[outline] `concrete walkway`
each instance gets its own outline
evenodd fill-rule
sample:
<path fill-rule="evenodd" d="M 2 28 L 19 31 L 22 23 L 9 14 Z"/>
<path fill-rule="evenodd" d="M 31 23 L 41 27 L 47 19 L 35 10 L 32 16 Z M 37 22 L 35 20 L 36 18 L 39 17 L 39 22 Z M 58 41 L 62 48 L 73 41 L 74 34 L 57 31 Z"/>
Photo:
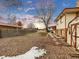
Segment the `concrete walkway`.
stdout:
<path fill-rule="evenodd" d="M 79 52 L 75 50 L 76 49 L 72 47 L 67 44 L 64 40 L 63 38 L 62 40 L 62 38 L 55 35 L 56 34 L 48 33 L 49 38 L 53 39 L 52 40 L 52 43 L 53 41 L 55 46 L 52 46 L 55 48 L 52 50 L 56 49 L 54 52 L 55 56 L 60 59 L 79 59 Z M 58 54 L 59 54 L 59 55 L 58 56 Z M 64 57 L 63 58 L 63 56 L 64 56 Z M 56 58 L 55 57 L 55 59 L 56 59 Z"/>

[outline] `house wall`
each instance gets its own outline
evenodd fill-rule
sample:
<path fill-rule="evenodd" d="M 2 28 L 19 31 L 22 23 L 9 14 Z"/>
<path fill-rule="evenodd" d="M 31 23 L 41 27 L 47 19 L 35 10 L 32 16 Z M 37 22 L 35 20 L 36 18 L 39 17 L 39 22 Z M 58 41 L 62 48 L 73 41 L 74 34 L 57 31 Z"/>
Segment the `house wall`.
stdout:
<path fill-rule="evenodd" d="M 58 20 L 56 25 L 58 30 L 59 29 L 64 29 L 65 27 L 65 19 L 66 21 L 66 28 L 68 28 L 68 23 L 73 19 L 75 19 L 73 18 L 77 15 L 75 13 L 71 13 L 69 14 L 70 13 L 66 14 L 60 19 L 59 18 L 59 22 Z"/>
<path fill-rule="evenodd" d="M 67 14 L 63 15 L 63 17 L 57 21 L 57 26 L 56 24 L 58 32 L 57 34 L 60 36 L 64 37 L 67 41 L 68 44 L 72 43 L 71 42 L 71 35 L 70 35 L 68 26 L 69 22 L 75 18 L 76 16 L 76 14 L 74 13 L 65 13 Z"/>
<path fill-rule="evenodd" d="M 62 36 L 64 34 L 62 33 L 65 27 L 65 15 L 57 21 L 56 27 L 57 31 L 57 35 Z"/>
<path fill-rule="evenodd" d="M 68 26 L 69 22 L 75 18 L 76 16 L 76 14 L 74 13 L 69 13 L 71 14 L 66 14 L 66 28 L 68 29 L 67 32 L 67 42 L 70 46 L 71 44 L 71 37 L 70 30 L 71 30 Z"/>
<path fill-rule="evenodd" d="M 72 40 L 72 43 L 74 42 L 75 39 L 76 41 L 76 49 L 79 50 L 79 17 L 77 17 L 70 25 L 71 27 L 72 24 L 77 27 L 76 28 L 75 32 L 73 30 L 73 33 L 77 32 L 76 33 L 76 34 L 77 35 L 73 34 L 77 37 L 76 38 L 74 37 L 70 38 L 70 37 L 68 38 L 72 39 L 73 38 L 74 40 Z M 73 44 L 71 45 L 73 46 Z M 70 40 L 70 41 L 71 41 L 71 40 Z"/>
<path fill-rule="evenodd" d="M 69 25 L 79 23 L 79 17 L 78 17 Z"/>
<path fill-rule="evenodd" d="M 58 22 L 57 20 L 57 29 L 61 29 L 65 28 L 65 16 L 64 16 L 60 19 L 59 20 Z"/>
<path fill-rule="evenodd" d="M 79 14 L 77 18 L 75 18 L 76 17 L 77 13 L 74 13 L 74 12 L 73 13 L 67 13 L 61 17 L 57 22 L 56 26 L 57 28 L 56 29 L 57 29 L 57 34 L 61 36 L 66 36 L 67 39 L 67 42 L 69 45 L 73 45 L 73 46 L 76 45 L 76 47 L 79 50 Z M 76 28 L 74 28 L 72 27 L 73 29 L 75 29 L 75 31 L 72 31 L 74 34 L 73 38 L 74 40 L 72 40 L 72 35 L 71 35 L 72 33 L 71 33 L 71 26 L 72 24 L 76 25 Z M 76 44 L 75 44 L 75 41 L 74 40 L 76 40 Z M 70 23 L 69 27 L 68 26 L 69 23 Z M 74 21 L 72 21 L 74 19 Z M 67 35 L 64 35 L 67 34 Z M 75 33 L 77 33 L 75 34 Z M 71 21 L 72 21 L 72 22 Z M 71 23 L 70 22 L 71 22 Z M 78 23 L 78 24 L 77 23 Z M 65 30 L 66 29 L 66 30 Z M 62 34 L 61 34 L 62 33 Z M 73 42 L 72 42 L 73 41 Z M 72 43 L 72 44 L 71 44 Z"/>
<path fill-rule="evenodd" d="M 76 48 L 76 49 L 79 50 L 79 17 L 76 18 L 72 23 L 71 22 L 69 26 L 70 28 L 69 27 L 67 32 L 67 42 L 69 45 L 71 45 Z M 73 14 L 73 15 L 72 14 L 70 16 L 68 15 L 67 19 L 70 19 L 70 20 L 73 19 L 76 16 L 76 14 Z M 73 32 L 73 34 L 71 33 L 71 26 L 73 24 L 74 27 L 76 25 L 76 29 L 75 28 L 73 29 L 72 30 L 74 30 L 75 29 L 75 31 L 72 31 Z M 71 34 L 76 36 L 76 38 L 74 36 L 71 36 Z M 68 26 L 69 21 L 67 22 L 67 26 Z M 76 39 L 76 43 L 75 43 L 75 39 Z M 75 35 L 75 32 L 76 32 L 76 35 Z M 74 46 L 76 44 L 76 46 Z M 71 38 L 71 37 L 73 37 Z M 73 38 L 73 40 L 72 39 Z M 78 23 L 78 24 L 77 24 Z M 71 40 L 72 40 L 72 41 Z"/>
<path fill-rule="evenodd" d="M 62 37 L 65 38 L 65 29 L 62 29 Z"/>
<path fill-rule="evenodd" d="M 68 28 L 68 23 L 76 17 L 76 13 L 67 13 L 66 16 L 66 28 Z"/>
<path fill-rule="evenodd" d="M 77 42 L 77 48 L 79 51 L 79 24 L 77 27 L 77 37 L 78 35 Z"/>

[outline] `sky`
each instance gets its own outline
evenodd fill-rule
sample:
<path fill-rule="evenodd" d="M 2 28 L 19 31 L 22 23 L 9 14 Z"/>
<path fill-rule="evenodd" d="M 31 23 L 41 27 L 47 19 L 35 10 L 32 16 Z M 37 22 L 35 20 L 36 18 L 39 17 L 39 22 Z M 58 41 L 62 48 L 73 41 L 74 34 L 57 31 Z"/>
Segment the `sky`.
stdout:
<path fill-rule="evenodd" d="M 20 15 L 24 14 L 28 15 L 26 14 L 31 15 L 36 15 L 36 11 L 34 6 L 32 6 L 38 2 L 38 0 L 20 0 L 18 1 L 22 1 L 24 4 L 20 6 L 16 7 L 15 6 L 7 7 L 7 4 L 5 4 L 5 0 L 0 0 L 0 16 L 3 15 L 4 16 L 5 14 L 5 16 L 9 14 L 20 14 Z M 76 5 L 76 1 L 78 0 L 53 0 L 54 4 L 54 10 L 52 18 L 52 20 L 54 20 L 64 8 L 69 8 L 77 6 Z M 9 1 L 8 3 L 10 4 Z"/>

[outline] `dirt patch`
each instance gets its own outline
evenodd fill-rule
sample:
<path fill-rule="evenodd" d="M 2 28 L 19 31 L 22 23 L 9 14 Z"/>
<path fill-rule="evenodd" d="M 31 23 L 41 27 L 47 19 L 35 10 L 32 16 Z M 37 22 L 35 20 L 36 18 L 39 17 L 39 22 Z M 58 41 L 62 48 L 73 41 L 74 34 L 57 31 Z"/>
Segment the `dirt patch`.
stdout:
<path fill-rule="evenodd" d="M 33 33 L 23 36 L 14 37 L 10 38 L 12 37 L 8 38 L 0 39 L 0 56 L 4 56 L 2 55 L 9 56 L 13 56 L 23 54 L 29 50 L 30 50 L 31 47 L 36 46 L 41 46 L 40 43 L 41 41 L 46 39 L 46 37 L 42 37 L 38 34 L 36 33 Z M 42 41 L 42 43 L 43 43 L 43 42 Z M 39 43 L 39 44 L 38 45 L 38 43 Z"/>
<path fill-rule="evenodd" d="M 46 36 L 42 36 L 38 33 L 30 33 L 32 34 L 27 34 L 29 35 L 15 37 L 2 39 L 0 41 L 0 55 L 3 56 L 3 55 L 10 56 L 20 55 L 25 53 L 29 50 L 31 50 L 29 49 L 33 47 L 34 46 L 38 46 L 36 47 L 42 48 L 46 50 L 47 54 L 42 57 L 38 58 L 35 59 L 79 59 L 77 58 L 72 57 L 68 54 L 73 54 L 75 53 L 71 50 L 72 48 L 64 46 L 62 46 L 62 47 L 58 45 L 59 46 L 55 45 L 56 43 L 57 42 L 62 43 L 58 41 L 55 42 L 53 39 L 55 38 L 51 38 Z"/>

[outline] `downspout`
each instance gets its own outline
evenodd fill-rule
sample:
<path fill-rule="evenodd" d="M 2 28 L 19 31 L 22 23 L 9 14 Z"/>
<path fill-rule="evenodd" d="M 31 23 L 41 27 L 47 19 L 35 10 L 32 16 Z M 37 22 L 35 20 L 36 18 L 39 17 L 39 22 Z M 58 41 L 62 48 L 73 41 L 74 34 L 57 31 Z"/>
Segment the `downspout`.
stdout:
<path fill-rule="evenodd" d="M 65 15 L 65 42 L 67 42 L 67 34 L 66 23 L 66 13 Z"/>

